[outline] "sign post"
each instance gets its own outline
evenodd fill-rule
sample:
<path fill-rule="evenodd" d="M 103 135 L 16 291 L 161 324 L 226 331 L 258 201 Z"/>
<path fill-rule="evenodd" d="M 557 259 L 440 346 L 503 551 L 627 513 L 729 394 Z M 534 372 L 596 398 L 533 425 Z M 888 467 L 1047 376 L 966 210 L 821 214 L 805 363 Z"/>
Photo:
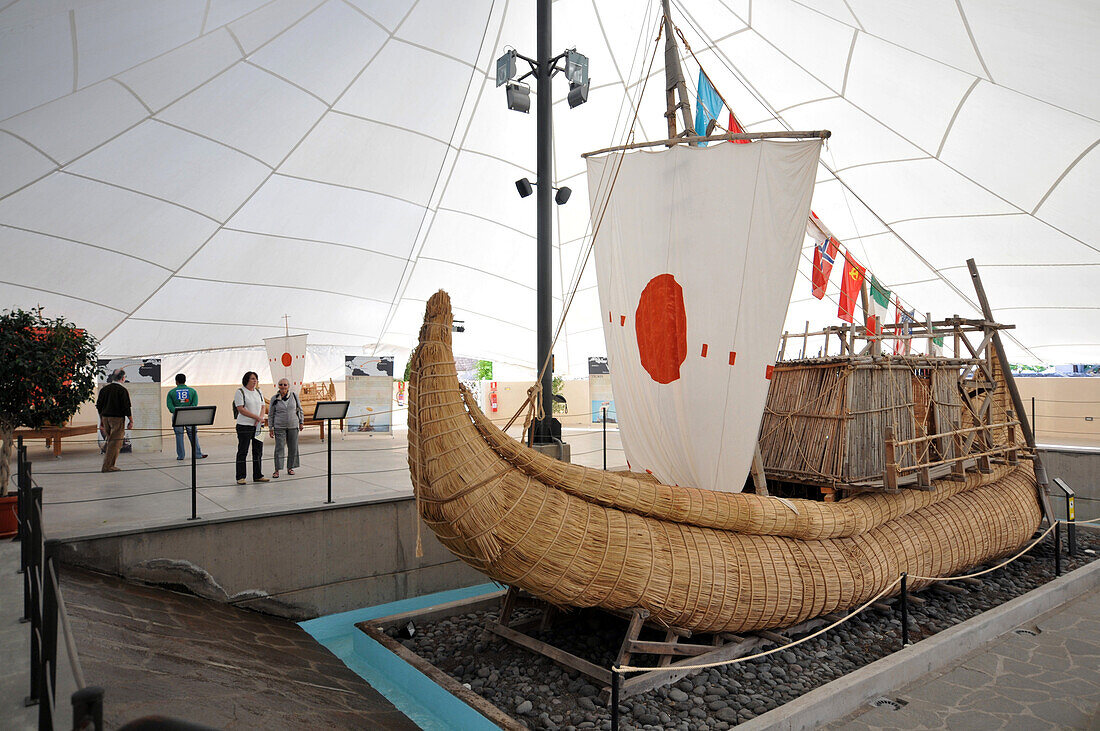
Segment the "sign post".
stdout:
<path fill-rule="evenodd" d="M 350 404 L 349 400 L 341 401 L 323 401 L 316 404 L 315 410 L 312 419 L 327 421 L 327 433 L 329 434 L 327 454 L 327 497 L 326 504 L 333 504 L 332 495 L 332 423 L 333 419 L 340 420 L 346 417 Z"/>
<path fill-rule="evenodd" d="M 197 433 L 197 426 L 209 426 L 215 421 L 216 405 L 205 406 L 177 407 L 172 416 L 172 427 L 190 427 L 186 429 L 191 445 L 191 491 L 192 513 L 190 520 L 198 519 L 197 512 L 197 457 L 196 453 Z"/>

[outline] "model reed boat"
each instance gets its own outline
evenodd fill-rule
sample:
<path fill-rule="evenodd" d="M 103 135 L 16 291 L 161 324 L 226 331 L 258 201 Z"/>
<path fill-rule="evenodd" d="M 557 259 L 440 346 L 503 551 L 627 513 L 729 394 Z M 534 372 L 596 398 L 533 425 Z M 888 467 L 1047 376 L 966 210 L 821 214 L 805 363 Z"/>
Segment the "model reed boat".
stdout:
<path fill-rule="evenodd" d="M 645 609 L 659 622 L 700 632 L 738 631 L 787 626 L 826 613 L 858 606 L 906 571 L 916 576 L 950 576 L 982 561 L 1017 549 L 1032 535 L 1042 518 L 1033 470 L 1025 459 L 964 472 L 962 478 L 931 480 L 929 489 L 900 489 L 894 493 L 864 491 L 835 502 L 725 492 L 663 484 L 648 476 L 610 472 L 564 463 L 527 447 L 497 429 L 457 381 L 451 347 L 451 310 L 448 296 L 440 291 L 429 300 L 418 346 L 413 354 L 409 392 L 409 462 L 420 515 L 442 543 L 460 559 L 499 582 L 520 587 L 557 606 Z"/>
<path fill-rule="evenodd" d="M 622 441 L 632 472 L 610 472 L 561 462 L 510 438 L 493 424 L 455 377 L 450 300 L 444 291 L 431 296 L 411 363 L 409 391 L 409 463 L 420 516 L 450 552 L 489 577 L 557 606 L 642 611 L 655 624 L 697 632 L 734 633 L 788 626 L 862 604 L 892 584 L 903 571 L 918 577 L 946 577 L 1021 547 L 1038 528 L 1042 511 L 1031 442 L 1005 362 L 996 325 L 972 265 L 985 319 L 907 320 L 888 325 L 865 304 L 867 322 L 803 334 L 799 358 L 785 359 L 789 336 L 777 347 L 806 232 L 822 234 L 821 256 L 836 259 L 836 241 L 809 210 L 824 132 L 743 133 L 731 112 L 728 133 L 703 135 L 693 133 L 678 63 L 666 64 L 670 139 L 621 146 L 587 155 L 600 303 Z M 825 338 L 819 357 L 805 357 L 812 337 Z M 913 337 L 928 339 L 927 353 L 909 353 Z M 939 351 L 945 338 L 954 346 L 949 357 Z M 756 492 L 741 492 L 751 472 Z M 680 110 L 687 133 L 674 133 Z M 700 99 L 710 78 L 700 72 Z"/>

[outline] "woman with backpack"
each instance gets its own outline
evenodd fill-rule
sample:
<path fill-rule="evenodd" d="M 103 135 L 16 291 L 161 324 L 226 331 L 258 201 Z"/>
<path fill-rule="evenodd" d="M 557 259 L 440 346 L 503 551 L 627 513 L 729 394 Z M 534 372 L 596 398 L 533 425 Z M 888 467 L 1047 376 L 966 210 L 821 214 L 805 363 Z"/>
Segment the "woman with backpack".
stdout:
<path fill-rule="evenodd" d="M 238 439 L 238 448 L 236 458 L 236 482 L 240 485 L 246 483 L 247 470 L 245 462 L 250 446 L 252 450 L 253 482 L 270 482 L 262 473 L 262 458 L 263 444 L 261 439 L 263 422 L 266 418 L 267 408 L 262 395 L 258 388 L 258 373 L 249 370 L 242 378 L 242 386 L 235 394 L 233 404 L 236 417 L 236 431 Z"/>
<path fill-rule="evenodd" d="M 286 457 L 287 474 L 294 475 L 294 468 L 299 467 L 298 435 L 304 428 L 304 414 L 297 394 L 289 390 L 289 381 L 285 377 L 278 382 L 278 393 L 272 398 L 269 409 L 269 430 L 275 441 L 274 462 L 276 467 L 271 477 L 278 478 Z"/>

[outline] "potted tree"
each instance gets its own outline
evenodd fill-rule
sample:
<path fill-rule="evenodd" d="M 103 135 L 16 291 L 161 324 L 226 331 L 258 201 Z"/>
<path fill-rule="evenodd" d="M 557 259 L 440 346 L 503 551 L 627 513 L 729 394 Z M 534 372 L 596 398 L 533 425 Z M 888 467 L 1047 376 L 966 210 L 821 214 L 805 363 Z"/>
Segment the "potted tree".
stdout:
<path fill-rule="evenodd" d="M 29 310 L 13 309 L 0 312 L 0 536 L 13 534 L 15 530 L 15 495 L 9 495 L 14 447 L 14 430 L 20 427 L 41 428 L 48 424 L 65 424 L 93 394 L 96 376 L 99 370 L 96 354 L 97 341 L 93 336 L 62 318 L 50 319 L 43 316 L 42 307 Z"/>

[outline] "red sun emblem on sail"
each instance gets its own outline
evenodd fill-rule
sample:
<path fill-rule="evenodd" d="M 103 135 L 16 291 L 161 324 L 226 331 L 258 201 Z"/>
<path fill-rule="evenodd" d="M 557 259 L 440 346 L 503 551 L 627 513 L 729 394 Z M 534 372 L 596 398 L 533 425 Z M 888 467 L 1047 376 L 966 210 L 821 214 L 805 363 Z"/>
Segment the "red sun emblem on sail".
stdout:
<path fill-rule="evenodd" d="M 655 382 L 667 384 L 680 378 L 680 367 L 685 360 L 687 351 L 686 318 L 682 288 L 672 275 L 665 273 L 651 279 L 641 293 L 635 316 L 635 327 L 641 365 Z"/>
<path fill-rule="evenodd" d="M 281 362 L 284 367 L 290 367 L 292 363 L 292 357 L 288 352 L 284 352 L 281 357 Z"/>

